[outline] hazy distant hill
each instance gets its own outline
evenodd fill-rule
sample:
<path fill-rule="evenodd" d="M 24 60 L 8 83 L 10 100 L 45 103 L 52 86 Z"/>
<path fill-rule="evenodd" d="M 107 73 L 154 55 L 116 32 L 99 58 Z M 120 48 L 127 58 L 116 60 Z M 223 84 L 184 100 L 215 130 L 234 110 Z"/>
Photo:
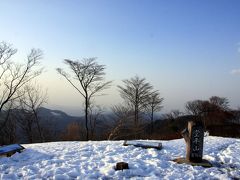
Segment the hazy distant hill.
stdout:
<path fill-rule="evenodd" d="M 48 126 L 48 125 L 54 128 L 54 130 L 58 132 L 66 130 L 68 124 L 75 122 L 79 122 L 85 129 L 85 120 L 84 116 L 76 117 L 78 116 L 71 116 L 62 111 L 58 110 L 52 110 L 47 108 L 41 107 L 39 110 L 39 117 L 41 118 L 41 122 L 44 126 Z M 112 124 L 111 115 L 109 114 L 104 114 L 104 117 L 98 118 L 96 125 L 95 133 L 98 134 L 101 132 L 102 132 L 106 125 L 110 125 Z"/>
<path fill-rule="evenodd" d="M 74 122 L 83 122 L 83 118 L 81 117 L 71 116 L 62 111 L 58 110 L 53 110 L 42 107 L 40 108 L 39 109 L 39 117 L 41 118 L 41 122 L 45 125 L 47 125 L 47 123 L 49 123 L 55 127 L 57 131 L 61 131 L 65 129 L 68 124 Z"/>

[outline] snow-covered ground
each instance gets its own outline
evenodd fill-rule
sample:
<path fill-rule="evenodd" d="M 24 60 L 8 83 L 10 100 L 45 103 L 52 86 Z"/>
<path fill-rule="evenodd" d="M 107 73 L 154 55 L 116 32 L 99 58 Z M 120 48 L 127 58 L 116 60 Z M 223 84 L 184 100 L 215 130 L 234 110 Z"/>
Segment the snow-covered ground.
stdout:
<path fill-rule="evenodd" d="M 222 137 L 205 137 L 204 146 L 204 158 L 210 161 L 215 166 L 211 168 L 205 168 L 197 166 L 193 166 L 184 164 L 177 164 L 171 160 L 175 158 L 185 156 L 185 143 L 183 139 L 168 141 L 156 141 L 163 143 L 163 150 L 149 149 L 143 149 L 139 147 L 129 146 L 122 146 L 123 141 L 103 141 L 97 142 L 93 141 L 85 142 L 59 142 L 22 145 L 27 148 L 24 152 L 15 154 L 11 157 L 0 157 L 0 179 L 127 179 L 131 178 L 136 179 L 210 179 L 236 179 L 240 178 L 240 139 L 223 138 Z M 115 164 L 121 161 L 129 163 L 130 170 L 116 171 L 114 169 Z"/>

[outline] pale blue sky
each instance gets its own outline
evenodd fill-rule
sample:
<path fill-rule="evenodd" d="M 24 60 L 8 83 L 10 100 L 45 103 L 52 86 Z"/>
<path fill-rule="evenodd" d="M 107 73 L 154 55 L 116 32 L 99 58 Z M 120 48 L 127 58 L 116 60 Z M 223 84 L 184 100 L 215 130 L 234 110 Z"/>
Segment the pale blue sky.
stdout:
<path fill-rule="evenodd" d="M 105 0 L 86 1 L 76 0 L 36 0 L 32 1 L 28 0 L 0 0 L 0 41 L 6 41 L 13 44 L 19 51 L 16 60 L 22 59 L 32 47 L 41 48 L 44 52 L 44 58 L 42 63 L 45 67 L 46 71 L 42 76 L 40 80 L 44 87 L 48 88 L 49 96 L 49 107 L 64 109 L 71 113 L 75 111 L 82 106 L 80 96 L 56 73 L 55 68 L 64 66 L 62 62 L 64 58 L 80 59 L 84 57 L 98 57 L 99 62 L 107 66 L 107 79 L 114 80 L 114 85 L 108 92 L 108 96 L 100 97 L 97 103 L 108 107 L 121 101 L 116 85 L 120 84 L 122 79 L 129 78 L 137 74 L 151 82 L 161 93 L 164 98 L 164 112 L 174 109 L 182 110 L 187 101 L 197 99 L 206 99 L 213 95 L 228 97 L 233 108 L 240 106 L 240 70 L 240 51 L 238 52 L 240 37 L 240 0 L 213 0 L 199 1 L 191 0 L 187 1 L 173 0 L 133 0 L 129 1 Z M 231 74 L 232 69 L 235 73 Z"/>

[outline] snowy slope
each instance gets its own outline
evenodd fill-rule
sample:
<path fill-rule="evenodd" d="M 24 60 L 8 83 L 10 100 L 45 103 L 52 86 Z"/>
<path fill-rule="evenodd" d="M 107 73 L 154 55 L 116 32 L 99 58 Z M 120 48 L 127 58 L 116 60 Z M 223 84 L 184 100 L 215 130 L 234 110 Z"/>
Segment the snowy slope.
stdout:
<path fill-rule="evenodd" d="M 236 139 L 216 137 L 206 137 L 204 144 L 204 158 L 215 164 L 213 168 L 193 167 L 185 164 L 181 165 L 175 163 L 171 160 L 181 156 L 185 156 L 185 143 L 183 139 L 168 141 L 158 141 L 163 143 L 163 150 L 147 149 L 143 149 L 138 147 L 128 146 L 122 146 L 123 141 L 79 142 L 59 142 L 22 145 L 28 148 L 22 153 L 16 154 L 9 158 L 4 157 L 0 158 L 0 179 L 126 179 L 130 178 L 137 179 L 220 179 L 227 179 L 240 178 L 240 140 Z M 121 161 L 128 162 L 130 169 L 122 171 L 114 171 L 115 164 Z"/>

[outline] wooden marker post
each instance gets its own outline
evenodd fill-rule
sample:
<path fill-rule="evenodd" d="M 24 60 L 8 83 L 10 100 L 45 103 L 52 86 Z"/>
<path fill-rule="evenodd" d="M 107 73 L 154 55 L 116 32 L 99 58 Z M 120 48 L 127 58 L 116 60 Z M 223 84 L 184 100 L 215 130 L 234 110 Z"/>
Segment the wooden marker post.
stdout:
<path fill-rule="evenodd" d="M 198 122 L 189 121 L 188 124 L 188 128 L 183 131 L 182 134 L 185 140 L 186 144 L 186 160 L 191 162 L 195 162 L 199 163 L 202 162 L 203 152 L 203 146 L 204 134 L 204 130 L 202 122 L 198 121 Z"/>
<path fill-rule="evenodd" d="M 211 163 L 206 160 L 202 159 L 203 157 L 203 152 L 204 132 L 204 127 L 202 122 L 200 121 L 195 122 L 193 121 L 189 121 L 188 123 L 188 127 L 182 131 L 182 136 L 183 136 L 186 143 L 186 158 L 178 158 L 174 160 L 172 161 L 174 161 L 181 164 L 184 163 L 189 164 L 195 166 L 212 167 Z"/>

